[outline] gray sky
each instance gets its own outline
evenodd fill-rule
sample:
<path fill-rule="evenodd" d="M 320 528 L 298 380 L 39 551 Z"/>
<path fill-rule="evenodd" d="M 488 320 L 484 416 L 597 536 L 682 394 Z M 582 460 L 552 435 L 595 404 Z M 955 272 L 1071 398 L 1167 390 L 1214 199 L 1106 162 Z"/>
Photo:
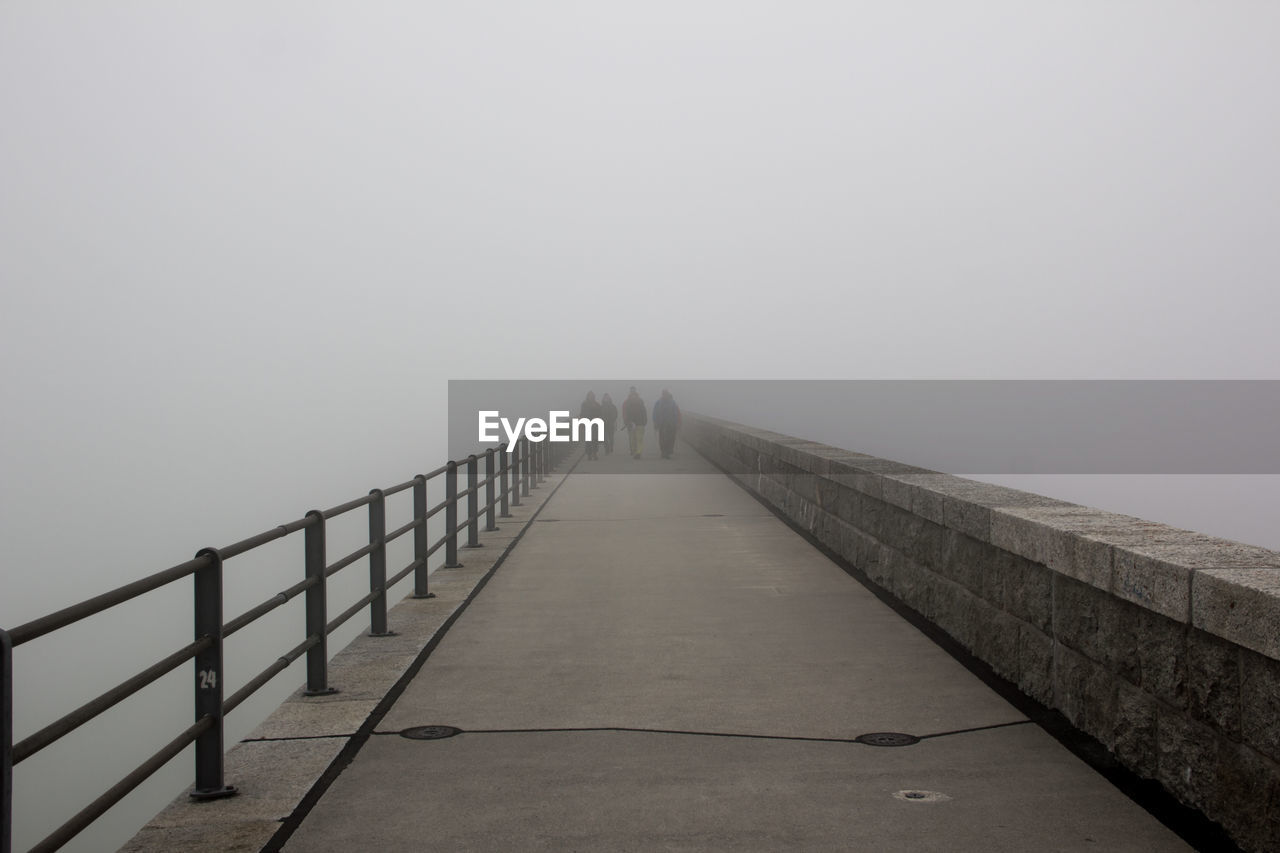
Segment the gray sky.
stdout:
<path fill-rule="evenodd" d="M 598 375 L 687 378 L 1276 378 L 1280 256 L 1280 7 L 1268 2 L 979 3 L 723 2 L 574 3 L 86 2 L 0 4 L 0 586 L 0 625 L 15 623 L 241 537 L 435 466 L 443 453 L 448 378 L 567 378 Z M 1142 486 L 1111 508 L 1141 513 Z"/>
<path fill-rule="evenodd" d="M 583 375 L 773 378 L 1273 378 L 1280 269 L 1280 104 L 1275 97 L 1280 10 L 1271 4 L 776 3 L 516 4 L 120 3 L 6 3 L 0 11 L 0 250 L 5 572 L 42 554 L 37 542 L 88 511 L 87 532 L 133 526 L 174 531 L 133 552 L 124 576 L 319 504 L 398 478 L 433 461 L 447 377 L 544 378 Z M 59 542 L 74 562 L 80 536 Z M 254 494 L 237 512 L 227 495 Z"/>
<path fill-rule="evenodd" d="M 38 541 L 88 511 L 87 532 L 161 526 L 174 532 L 132 552 L 123 576 L 388 481 L 434 463 L 448 378 L 557 378 L 589 375 L 780 378 L 1274 378 L 1280 265 L 1280 102 L 1275 97 L 1280 10 L 1271 4 L 775 3 L 521 4 L 185 3 L 9 3 L 0 8 L 0 328 L 6 573 L 41 552 Z M 81 537 L 60 542 L 74 562 Z M 228 495 L 253 494 L 235 510 Z"/>

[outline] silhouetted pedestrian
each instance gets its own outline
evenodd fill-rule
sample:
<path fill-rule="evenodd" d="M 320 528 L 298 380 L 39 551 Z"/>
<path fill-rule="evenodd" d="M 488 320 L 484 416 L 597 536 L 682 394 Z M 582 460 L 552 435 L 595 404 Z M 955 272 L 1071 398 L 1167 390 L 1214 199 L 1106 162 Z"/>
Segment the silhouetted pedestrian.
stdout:
<path fill-rule="evenodd" d="M 580 411 L 580 417 L 593 419 L 602 418 L 602 407 L 595 397 L 594 392 L 588 392 Z M 584 444 L 587 460 L 594 460 L 598 458 L 598 442 L 595 436 L 597 431 L 588 425 L 584 439 Z"/>
<path fill-rule="evenodd" d="M 655 403 L 653 414 L 653 423 L 659 434 L 659 439 L 661 454 L 664 459 L 669 459 L 673 453 L 676 435 L 681 425 L 682 415 L 669 390 L 663 389 L 660 399 Z"/>
<path fill-rule="evenodd" d="M 605 393 L 602 398 L 601 402 L 602 416 L 604 420 L 604 448 L 606 455 L 611 455 L 614 449 L 615 435 L 619 413 L 618 408 L 613 402 L 609 394 Z"/>
<path fill-rule="evenodd" d="M 631 454 L 635 459 L 640 459 L 643 451 L 644 434 L 647 418 L 646 405 L 639 395 L 635 386 L 631 386 L 628 396 L 622 406 L 622 418 L 629 435 L 629 446 Z"/>

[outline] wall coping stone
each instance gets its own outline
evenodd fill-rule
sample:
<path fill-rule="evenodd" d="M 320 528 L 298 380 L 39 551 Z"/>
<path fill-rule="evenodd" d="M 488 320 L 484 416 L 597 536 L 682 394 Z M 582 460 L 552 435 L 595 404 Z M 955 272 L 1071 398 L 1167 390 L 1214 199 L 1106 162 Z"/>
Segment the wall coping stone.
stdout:
<path fill-rule="evenodd" d="M 1126 515 L 1100 510 L 1004 486 L 989 484 L 694 413 L 685 413 L 691 426 L 712 426 L 739 441 L 794 466 L 989 543 L 1157 613 L 1280 660 L 1280 552 Z"/>

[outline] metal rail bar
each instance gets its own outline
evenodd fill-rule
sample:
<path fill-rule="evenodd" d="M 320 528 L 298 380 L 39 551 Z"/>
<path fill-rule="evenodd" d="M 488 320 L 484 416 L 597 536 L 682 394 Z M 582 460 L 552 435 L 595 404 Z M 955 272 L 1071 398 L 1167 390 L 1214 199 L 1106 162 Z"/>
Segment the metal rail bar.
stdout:
<path fill-rule="evenodd" d="M 216 720 L 206 715 L 148 759 L 30 850 L 30 853 L 51 853 L 64 845 L 185 748 L 214 727 Z"/>
<path fill-rule="evenodd" d="M 387 580 L 385 589 L 389 590 L 395 586 L 400 580 L 404 579 L 407 575 L 425 564 L 425 559 L 416 559 Z"/>
<path fill-rule="evenodd" d="M 426 513 L 425 518 L 428 519 L 442 511 L 447 509 L 451 502 L 447 499 L 435 505 Z"/>
<path fill-rule="evenodd" d="M 313 524 L 314 520 L 304 517 L 232 544 L 218 550 L 224 561 L 238 555 L 302 529 Z"/>
<path fill-rule="evenodd" d="M 212 638 L 205 637 L 192 643 L 168 656 L 17 743 L 12 746 L 12 764 L 16 765 L 93 719 L 116 704 L 172 671 L 212 644 Z"/>
<path fill-rule="evenodd" d="M 387 534 L 384 540 L 385 543 L 390 543 L 404 534 L 424 524 L 425 519 L 415 519 Z"/>
<path fill-rule="evenodd" d="M 299 594 L 316 585 L 318 579 L 312 578 L 307 578 L 279 593 L 242 614 L 224 625 L 223 630 L 223 639 L 227 638 L 252 622 L 287 602 Z"/>
<path fill-rule="evenodd" d="M 257 675 L 224 701 L 222 712 L 225 716 L 276 675 L 285 669 L 311 648 L 320 642 L 320 637 L 313 635 L 304 640 Z"/>
<path fill-rule="evenodd" d="M 382 490 L 384 497 L 392 495 L 413 487 L 416 482 L 416 478 L 415 478 Z"/>
<path fill-rule="evenodd" d="M 367 594 L 346 610 L 329 622 L 325 627 L 325 634 L 330 634 L 362 609 L 376 597 L 382 594 L 384 590 L 378 589 Z"/>
<path fill-rule="evenodd" d="M 9 631 L 12 643 L 15 647 L 55 630 L 65 627 L 78 621 L 190 575 L 207 565 L 210 560 L 209 556 L 201 556 L 141 579 L 130 583 L 19 626 Z"/>
<path fill-rule="evenodd" d="M 375 544 L 368 544 L 346 556 L 325 569 L 325 576 L 329 577 L 363 557 L 371 553 L 375 549 Z"/>
<path fill-rule="evenodd" d="M 324 511 L 322 515 L 327 520 L 349 511 L 366 505 L 373 500 L 373 495 L 367 495 L 336 506 Z"/>

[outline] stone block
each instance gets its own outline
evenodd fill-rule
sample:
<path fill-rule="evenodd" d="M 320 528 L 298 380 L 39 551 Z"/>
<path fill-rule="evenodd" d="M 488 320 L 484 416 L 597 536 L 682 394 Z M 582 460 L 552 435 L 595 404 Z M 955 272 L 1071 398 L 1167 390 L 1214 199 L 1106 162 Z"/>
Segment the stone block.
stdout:
<path fill-rule="evenodd" d="M 1203 569 L 1195 572 L 1192 580 L 1191 603 L 1191 619 L 1194 626 L 1259 653 L 1280 659 L 1280 568 L 1230 568 L 1226 569 Z"/>
<path fill-rule="evenodd" d="M 918 483 L 913 485 L 911 510 L 917 515 L 929 522 L 940 526 L 945 525 L 945 497 L 931 490 L 926 486 Z"/>
<path fill-rule="evenodd" d="M 837 512 L 839 499 L 839 492 L 840 488 L 838 484 L 824 477 L 819 477 L 814 480 L 815 502 L 823 511 L 833 513 Z"/>
<path fill-rule="evenodd" d="M 945 561 L 939 569 L 939 573 L 973 592 L 981 595 L 984 587 L 984 576 L 990 553 L 988 545 L 970 537 L 954 531 L 949 535 Z"/>
<path fill-rule="evenodd" d="M 895 564 L 905 558 L 896 550 L 880 544 L 877 549 L 877 559 L 867 567 L 866 572 L 868 577 L 874 582 L 887 589 L 889 585 L 888 579 L 895 571 Z"/>
<path fill-rule="evenodd" d="M 978 505 L 962 498 L 946 496 L 943 505 L 943 522 L 945 526 L 964 534 L 985 542 L 990 542 L 992 512 L 990 508 Z"/>
<path fill-rule="evenodd" d="M 1244 850 L 1267 851 L 1280 850 L 1280 766 L 1246 746 L 1222 739 L 1219 743 L 1216 794 L 1215 800 L 1206 811 L 1207 815 L 1221 824 Z"/>
<path fill-rule="evenodd" d="M 1241 689 L 1240 694 L 1241 732 L 1244 742 L 1273 760 L 1280 761 L 1280 662 L 1248 650 L 1240 650 Z"/>
<path fill-rule="evenodd" d="M 1157 719 L 1159 703 L 1147 693 L 1119 679 L 1117 683 L 1117 700 L 1113 750 L 1120 762 L 1143 778 L 1156 778 L 1158 771 L 1157 734 Z"/>
<path fill-rule="evenodd" d="M 1190 622 L 1190 591 L 1192 571 L 1185 567 L 1123 549 L 1116 548 L 1111 590 L 1119 598 L 1180 622 Z"/>
<path fill-rule="evenodd" d="M 887 544 L 884 533 L 885 527 L 884 519 L 887 511 L 891 508 L 880 500 L 865 496 L 859 499 L 859 510 L 857 515 L 846 519 L 877 540 Z"/>
<path fill-rule="evenodd" d="M 1110 586 L 1112 576 L 1113 546 L 1088 535 L 1114 524 L 1118 518 L 1128 518 L 1084 507 L 1067 505 L 1000 508 L 992 513 L 992 538 L 993 544 L 1095 587 L 1106 589 Z"/>
<path fill-rule="evenodd" d="M 885 476 L 882 480 L 882 500 L 886 503 L 907 511 L 911 511 L 912 495 L 912 488 L 910 484 L 892 476 Z"/>
<path fill-rule="evenodd" d="M 962 587 L 934 574 L 933 597 L 931 602 L 932 620 L 968 650 L 973 651 L 976 645 L 976 625 L 975 606 L 980 600 Z"/>
<path fill-rule="evenodd" d="M 1135 646 L 1134 653 L 1138 668 L 1139 686 L 1173 708 L 1181 710 L 1187 707 L 1186 683 L 1187 679 L 1186 656 L 1186 626 L 1141 608 L 1136 608 L 1131 612 Z"/>
<path fill-rule="evenodd" d="M 1219 736 L 1209 727 L 1191 720 L 1183 713 L 1175 709 L 1160 707 L 1157 721 L 1157 742 L 1158 780 L 1180 801 L 1197 809 L 1206 810 L 1214 804 L 1218 795 L 1218 754 L 1223 745 Z"/>
<path fill-rule="evenodd" d="M 1115 718 L 1117 702 L 1117 679 L 1104 667 L 1058 642 L 1054 648 L 1054 704 L 1072 724 L 1096 738 L 1108 749 L 1112 748 L 1115 734 Z"/>
<path fill-rule="evenodd" d="M 1264 549 L 1163 525 L 1136 520 L 1126 528 L 1105 535 L 1116 547 L 1115 570 L 1112 587 L 1116 594 L 1163 614 L 1184 621 L 1190 621 L 1191 582 L 1193 573 L 1202 569 L 1216 570 L 1238 568 L 1261 569 L 1280 569 L 1280 554 Z"/>
<path fill-rule="evenodd" d="M 902 549 L 907 555 L 926 568 L 936 571 L 944 571 L 951 545 L 951 536 L 949 530 L 912 513 L 905 526 L 907 531 Z"/>
<path fill-rule="evenodd" d="M 997 511 L 992 513 L 991 522 L 991 544 L 1034 562 L 1045 564 L 1048 557 L 1047 542 L 1043 534 L 1044 526 L 1033 519 L 1007 511 Z"/>
<path fill-rule="evenodd" d="M 930 582 L 931 573 L 904 555 L 897 565 L 897 571 L 891 579 L 891 590 L 898 599 L 912 608 L 922 613 L 929 609 L 932 586 Z"/>
<path fill-rule="evenodd" d="M 1046 567 L 1009 553 L 996 550 L 995 564 L 1002 579 L 1000 586 L 1003 596 L 1003 606 L 1006 611 L 1045 633 L 1052 632 L 1053 608 L 1053 579 L 1056 575 Z"/>
<path fill-rule="evenodd" d="M 853 526 L 837 521 L 840 526 L 840 542 L 838 550 L 840 554 L 862 572 L 870 574 L 870 568 L 878 564 L 881 546 L 877 541 L 866 535 Z"/>
<path fill-rule="evenodd" d="M 1020 664 L 1019 653 L 1022 623 L 1005 612 L 978 599 L 973 605 L 972 611 L 975 622 L 975 654 L 990 665 L 999 675 L 1014 682 L 1018 681 Z"/>
<path fill-rule="evenodd" d="M 1188 711 L 1192 718 L 1212 726 L 1234 740 L 1240 740 L 1241 734 L 1240 700 L 1241 696 L 1240 661 L 1241 651 L 1239 647 L 1204 632 L 1192 629 L 1187 635 L 1187 671 L 1186 690 Z"/>
<path fill-rule="evenodd" d="M 858 491 L 877 500 L 883 500 L 883 476 L 877 473 L 868 471 L 863 471 L 851 477 L 850 485 Z"/>
<path fill-rule="evenodd" d="M 923 613 L 928 620 L 958 640 L 959 629 L 956 622 L 956 615 L 959 611 L 958 597 L 963 589 L 957 585 L 935 575 L 930 605 Z"/>
<path fill-rule="evenodd" d="M 1023 693 L 1046 705 L 1052 705 L 1053 687 L 1054 642 L 1052 638 L 1026 623 L 1020 623 L 1019 636 L 1017 686 Z"/>
<path fill-rule="evenodd" d="M 1060 574 L 1054 574 L 1052 578 L 1053 596 L 1053 633 L 1059 642 L 1109 669 L 1114 655 L 1122 652 L 1113 648 L 1117 633 L 1117 614 L 1107 593 Z"/>

